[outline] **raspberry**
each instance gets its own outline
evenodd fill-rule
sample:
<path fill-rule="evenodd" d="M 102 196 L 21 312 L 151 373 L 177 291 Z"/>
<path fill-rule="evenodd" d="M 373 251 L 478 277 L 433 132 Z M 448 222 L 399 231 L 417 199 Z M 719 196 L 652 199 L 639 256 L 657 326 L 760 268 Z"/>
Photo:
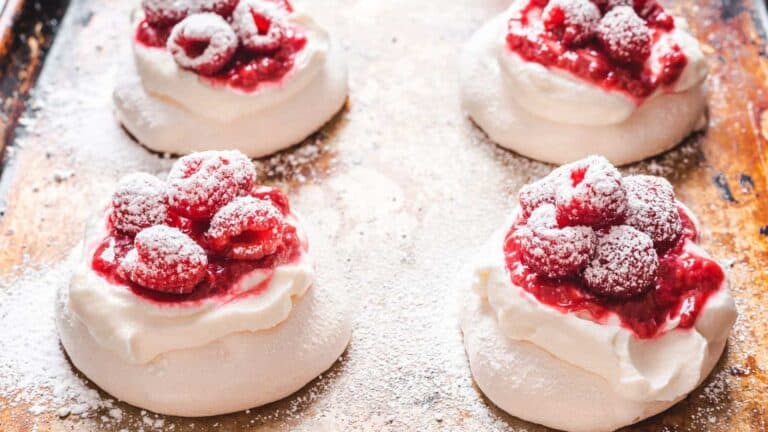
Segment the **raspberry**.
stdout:
<path fill-rule="evenodd" d="M 205 151 L 183 157 L 174 164 L 168 176 L 169 202 L 172 209 L 184 217 L 197 220 L 205 220 L 211 218 L 219 208 L 225 205 L 235 197 L 244 194 L 251 189 L 256 177 L 256 173 L 252 163 L 246 156 L 237 151 Z"/>
<path fill-rule="evenodd" d="M 219 210 L 212 219 L 206 236 L 212 248 L 223 255 L 233 259 L 248 260 L 256 260 L 275 253 L 282 244 L 285 224 L 282 214 L 270 201 L 247 196 L 237 198 Z"/>
<path fill-rule="evenodd" d="M 628 208 L 626 224 L 635 228 L 650 236 L 658 250 L 664 250 L 674 245 L 682 233 L 682 224 L 672 185 L 665 179 L 653 176 L 638 175 L 623 178 L 628 200 Z"/>
<path fill-rule="evenodd" d="M 262 200 L 268 200 L 284 215 L 288 215 L 290 212 L 290 205 L 287 196 L 279 189 L 267 186 L 262 186 L 254 188 L 249 195 Z"/>
<path fill-rule="evenodd" d="M 634 228 L 626 225 L 613 226 L 609 232 L 600 237 L 594 256 L 584 272 L 584 280 L 588 288 L 596 294 L 609 297 L 626 298 L 642 294 L 652 287 L 655 281 L 659 265 L 658 257 L 650 237 Z"/>
<path fill-rule="evenodd" d="M 154 176 L 146 173 L 135 173 L 125 176 L 120 180 L 112 197 L 112 204 L 111 222 L 116 229 L 126 234 L 134 235 L 143 229 L 155 225 L 164 223 L 168 215 L 166 184 Z"/>
<path fill-rule="evenodd" d="M 545 30 L 559 34 L 563 42 L 566 46 L 580 46 L 586 43 L 594 36 L 597 25 L 600 21 L 601 15 L 600 11 L 596 5 L 587 0 L 551 0 L 543 11 L 542 17 Z"/>
<path fill-rule="evenodd" d="M 204 12 L 211 12 L 226 18 L 231 16 L 234 10 L 238 3 L 238 0 L 199 0 L 199 5 L 198 10 Z"/>
<path fill-rule="evenodd" d="M 535 182 L 527 184 L 520 189 L 518 196 L 519 201 L 524 217 L 528 218 L 535 209 L 544 204 L 554 204 L 557 190 L 562 179 L 559 171 L 557 169 L 547 176 Z"/>
<path fill-rule="evenodd" d="M 281 21 L 287 12 L 275 3 L 262 0 L 241 0 L 235 9 L 233 15 L 233 26 L 244 47 L 254 52 L 261 53 L 273 51 L 279 48 L 285 36 L 285 29 Z"/>
<path fill-rule="evenodd" d="M 188 2 L 183 0 L 142 0 L 141 5 L 145 14 L 146 21 L 152 25 L 162 27 L 174 25 L 186 17 L 190 13 L 191 9 Z"/>
<path fill-rule="evenodd" d="M 548 278 L 559 278 L 577 274 L 588 264 L 596 243 L 596 238 L 592 229 L 588 227 L 574 227 L 558 228 L 555 217 L 556 209 L 552 204 L 544 204 L 537 208 L 531 215 L 526 225 L 520 226 L 513 235 L 519 246 L 522 261 L 535 272 Z"/>
<path fill-rule="evenodd" d="M 627 207 L 627 200 L 621 176 L 617 169 L 611 165 L 607 159 L 597 156 L 593 156 L 561 167 L 564 176 L 568 176 L 570 181 L 563 181 L 557 191 L 556 197 L 557 215 L 558 223 L 562 226 L 584 225 L 596 227 L 607 226 L 623 220 Z"/>
<path fill-rule="evenodd" d="M 146 288 L 167 293 L 182 294 L 191 292 L 206 275 L 207 267 L 207 257 L 205 251 L 191 238 L 177 229 L 164 225 L 158 225 L 139 231 L 134 241 L 134 248 L 124 257 L 120 264 L 122 274 L 132 281 Z"/>
<path fill-rule="evenodd" d="M 632 7 L 626 6 L 619 6 L 612 9 L 605 14 L 597 26 L 597 37 L 607 55 L 616 62 L 627 64 L 642 64 L 649 57 L 651 50 L 651 36 L 646 22 L 637 15 Z"/>
<path fill-rule="evenodd" d="M 167 48 L 178 65 L 183 68 L 193 70 L 203 75 L 212 75 L 221 70 L 232 58 L 238 46 L 237 36 L 227 22 L 220 16 L 213 13 L 200 13 L 189 16 L 174 26 L 167 42 Z"/>
<path fill-rule="evenodd" d="M 670 30 L 674 28 L 674 18 L 666 12 L 666 10 L 655 0 L 634 0 L 634 9 L 640 17 L 644 19 L 651 26 L 659 27 L 666 30 Z"/>

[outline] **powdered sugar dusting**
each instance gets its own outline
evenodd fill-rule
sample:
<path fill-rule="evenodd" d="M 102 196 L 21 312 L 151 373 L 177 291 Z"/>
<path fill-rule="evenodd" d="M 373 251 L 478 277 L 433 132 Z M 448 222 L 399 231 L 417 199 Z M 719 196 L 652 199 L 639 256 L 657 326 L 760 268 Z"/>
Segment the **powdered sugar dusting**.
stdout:
<path fill-rule="evenodd" d="M 682 224 L 672 185 L 665 179 L 653 176 L 640 175 L 625 177 L 623 180 L 628 199 L 627 224 L 647 234 L 653 239 L 655 247 L 660 248 L 673 245 L 682 232 Z"/>
<path fill-rule="evenodd" d="M 237 198 L 219 210 L 211 220 L 206 236 L 214 248 L 220 250 L 229 247 L 228 255 L 233 258 L 254 260 L 275 253 L 282 242 L 282 236 L 285 225 L 282 213 L 269 201 L 248 196 Z M 259 235 L 259 242 L 246 242 L 235 245 L 228 244 L 233 238 L 247 232 Z"/>
<path fill-rule="evenodd" d="M 183 293 L 191 291 L 203 277 L 207 263 L 207 256 L 204 250 L 191 238 L 179 230 L 165 225 L 157 225 L 141 231 L 135 238 L 135 249 L 121 262 L 121 266 L 130 279 L 144 287 L 164 292 Z"/>
<path fill-rule="evenodd" d="M 284 38 L 285 30 L 282 22 L 285 12 L 275 3 L 259 0 L 241 0 L 233 12 L 233 27 L 244 47 L 256 52 L 263 52 L 272 50 L 278 47 Z"/>
<path fill-rule="evenodd" d="M 543 14 L 545 20 L 547 16 L 552 14 L 554 9 L 558 9 L 562 11 L 567 25 L 576 25 L 581 27 L 593 32 L 601 17 L 600 11 L 595 4 L 588 0 L 551 0 L 544 9 Z"/>
<path fill-rule="evenodd" d="M 584 280 L 589 288 L 599 294 L 614 297 L 628 297 L 641 294 L 651 287 L 655 280 L 657 271 L 659 266 L 658 257 L 650 237 L 639 231 L 626 225 L 613 226 L 607 234 L 600 236 L 594 257 L 584 272 Z"/>
<path fill-rule="evenodd" d="M 560 167 L 554 175 L 569 178 L 571 182 L 565 181 L 560 182 L 556 194 L 556 203 L 558 210 L 558 220 L 561 224 L 574 225 L 588 225 L 593 226 L 608 225 L 624 216 L 627 208 L 626 193 L 623 186 L 621 174 L 607 159 L 597 155 Z"/>
<path fill-rule="evenodd" d="M 593 252 L 596 241 L 595 234 L 591 228 L 585 226 L 558 228 L 556 218 L 556 208 L 550 204 L 546 204 L 539 207 L 532 213 L 525 226 L 518 228 L 514 234 L 521 247 L 520 252 L 524 263 L 538 273 L 551 278 L 558 278 L 578 273 L 587 265 Z"/>
<path fill-rule="evenodd" d="M 112 221 L 117 229 L 128 234 L 137 234 L 141 229 L 165 222 L 167 217 L 166 188 L 164 183 L 155 176 L 145 173 L 135 173 L 125 176 L 120 180 L 112 197 Z"/>
<path fill-rule="evenodd" d="M 597 29 L 599 39 L 610 56 L 615 60 L 628 63 L 641 63 L 649 56 L 651 47 L 651 38 L 649 29 L 645 21 L 637 15 L 633 8 L 628 6 L 618 6 L 607 12 L 601 19 Z"/>
<path fill-rule="evenodd" d="M 219 15 L 212 13 L 197 13 L 189 16 L 175 25 L 167 42 L 167 47 L 177 63 L 183 68 L 192 69 L 202 74 L 209 75 L 216 73 L 233 57 L 238 45 L 237 36 L 228 23 Z M 189 44 L 207 43 L 207 45 L 202 52 L 191 54 Z"/>

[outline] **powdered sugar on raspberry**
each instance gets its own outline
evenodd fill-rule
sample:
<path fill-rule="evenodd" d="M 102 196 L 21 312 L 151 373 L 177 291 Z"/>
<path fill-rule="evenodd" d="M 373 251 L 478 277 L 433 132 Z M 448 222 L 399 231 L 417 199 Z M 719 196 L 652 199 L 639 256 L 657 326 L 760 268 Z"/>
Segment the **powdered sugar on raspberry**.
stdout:
<path fill-rule="evenodd" d="M 165 183 L 154 176 L 146 173 L 134 173 L 126 176 L 120 180 L 112 197 L 112 211 L 111 220 L 113 225 L 120 231 L 130 235 L 134 235 L 143 229 L 154 225 L 163 223 L 167 218 L 167 200 Z"/>
<path fill-rule="evenodd" d="M 121 262 L 121 266 L 126 275 L 134 282 L 146 288 L 169 293 L 182 293 L 191 292 L 206 274 L 207 256 L 204 250 L 193 240 L 178 229 L 163 225 L 157 225 L 143 230 L 137 235 L 134 243 L 135 247 Z"/>
<path fill-rule="evenodd" d="M 539 207 L 533 212 L 525 225 L 518 228 L 513 235 L 520 246 L 521 257 L 524 263 L 537 273 L 552 278 L 558 278 L 576 274 L 588 264 L 596 243 L 595 234 L 591 228 L 586 226 L 557 228 L 555 207 L 549 203 Z"/>
<path fill-rule="evenodd" d="M 194 9 L 192 2 L 183 0 L 142 0 L 141 4 L 148 22 L 157 25 L 171 25 L 180 21 L 186 17 L 190 11 Z"/>
<path fill-rule="evenodd" d="M 563 40 L 567 45 L 581 44 L 590 39 L 594 34 L 601 17 L 601 13 L 597 6 L 588 0 L 551 0 L 544 9 L 542 15 L 542 19 L 545 26 L 548 30 L 564 29 Z"/>
<path fill-rule="evenodd" d="M 608 233 L 600 236 L 594 257 L 587 267 L 584 272 L 584 280 L 589 289 L 600 295 L 623 298 L 639 295 L 650 289 L 655 281 L 659 265 L 658 257 L 650 237 L 634 228 L 626 225 L 613 226 Z"/>
<path fill-rule="evenodd" d="M 235 9 L 232 20 L 233 27 L 244 47 L 255 52 L 266 52 L 271 51 L 279 47 L 285 35 L 285 30 L 282 22 L 286 11 L 275 3 L 262 0 L 241 0 Z"/>
<path fill-rule="evenodd" d="M 649 29 L 645 21 L 637 15 L 633 8 L 628 6 L 618 6 L 607 12 L 600 21 L 597 27 L 598 38 L 606 52 L 614 60 L 624 63 L 642 63 L 649 57 L 651 48 L 651 37 Z"/>
<path fill-rule="evenodd" d="M 178 65 L 184 68 L 194 70 L 205 75 L 211 75 L 219 71 L 233 57 L 238 45 L 237 36 L 228 23 L 220 16 L 214 13 L 197 13 L 187 17 L 175 25 L 167 42 L 167 48 Z"/>
<path fill-rule="evenodd" d="M 649 235 L 653 240 L 656 249 L 665 249 L 673 245 L 679 238 L 682 232 L 682 224 L 672 185 L 666 180 L 659 177 L 642 175 L 624 177 L 624 183 L 628 199 L 628 208 L 626 224 L 631 226 Z"/>
<path fill-rule="evenodd" d="M 569 176 L 570 181 L 559 182 L 556 195 L 557 217 L 560 225 L 573 225 L 606 226 L 623 219 L 627 208 L 626 193 L 623 186 L 621 174 L 608 160 L 600 156 L 593 156 L 561 167 L 557 175 Z"/>
<path fill-rule="evenodd" d="M 559 183 L 562 179 L 557 171 L 547 176 L 532 183 L 527 184 L 522 187 L 518 193 L 518 197 L 524 217 L 529 217 L 535 209 L 544 204 L 555 204 L 555 199 Z"/>
<path fill-rule="evenodd" d="M 173 209 L 183 216 L 195 219 L 210 219 L 218 209 L 225 205 L 235 197 L 251 187 L 256 177 L 255 167 L 242 153 L 234 151 L 207 151 L 189 155 L 182 158 L 173 166 L 168 176 L 169 188 L 169 203 Z"/>
<path fill-rule="evenodd" d="M 206 235 L 214 249 L 223 251 L 229 258 L 255 260 L 275 253 L 282 243 L 282 235 L 285 225 L 282 213 L 269 201 L 248 196 L 237 198 L 219 210 L 212 219 Z M 232 240 L 248 232 L 251 237 L 240 241 Z"/>

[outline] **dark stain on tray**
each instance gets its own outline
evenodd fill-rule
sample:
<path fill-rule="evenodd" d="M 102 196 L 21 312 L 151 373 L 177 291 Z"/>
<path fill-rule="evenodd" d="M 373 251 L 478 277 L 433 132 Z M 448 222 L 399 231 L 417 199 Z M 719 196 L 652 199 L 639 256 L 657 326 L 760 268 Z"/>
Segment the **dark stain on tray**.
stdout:
<path fill-rule="evenodd" d="M 768 236 L 768 225 L 764 225 L 766 226 L 762 226 L 759 231 L 762 236 Z"/>
<path fill-rule="evenodd" d="M 719 173 L 712 178 L 715 185 L 720 191 L 721 197 L 725 200 L 732 203 L 736 203 L 737 201 L 734 197 L 727 179 L 723 173 Z"/>
<path fill-rule="evenodd" d="M 739 182 L 743 191 L 746 193 L 749 192 L 754 192 L 755 184 L 753 179 L 749 174 L 742 173 L 739 178 Z"/>

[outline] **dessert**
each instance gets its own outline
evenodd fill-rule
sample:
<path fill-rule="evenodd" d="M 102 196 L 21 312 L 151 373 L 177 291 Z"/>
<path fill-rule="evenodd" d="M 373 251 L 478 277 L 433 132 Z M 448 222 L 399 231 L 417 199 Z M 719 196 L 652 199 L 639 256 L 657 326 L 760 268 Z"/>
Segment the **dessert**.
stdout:
<path fill-rule="evenodd" d="M 592 154 L 602 154 L 614 164 L 624 164 L 644 159 L 672 148 L 692 132 L 705 126 L 706 102 L 704 84 L 707 73 L 707 64 L 697 40 L 690 35 L 685 20 L 670 16 L 655 0 L 515 0 L 509 9 L 486 24 L 472 36 L 464 50 L 461 61 L 462 104 L 465 110 L 476 124 L 497 144 L 528 157 L 557 164 L 572 162 Z"/>
<path fill-rule="evenodd" d="M 292 394 L 330 367 L 346 349 L 351 333 L 345 294 L 337 288 L 314 284 L 314 270 L 307 237 L 286 196 L 278 189 L 257 185 L 255 168 L 246 156 L 236 151 L 208 151 L 183 157 L 174 165 L 166 181 L 145 173 L 130 174 L 120 181 L 106 210 L 99 212 L 72 256 L 76 264 L 70 284 L 58 293 L 57 322 L 62 343 L 73 364 L 94 383 L 118 399 L 158 413 L 183 416 L 209 416 L 260 406 Z"/>
<path fill-rule="evenodd" d="M 195 151 L 237 149 L 251 157 L 261 157 L 301 142 L 331 119 L 345 104 L 347 96 L 347 71 L 340 45 L 307 14 L 285 0 L 143 0 L 142 9 L 135 12 L 132 22 L 132 44 L 136 73 L 131 73 L 118 83 L 113 95 L 117 118 L 138 141 L 153 150 L 175 154 L 187 154 Z"/>
<path fill-rule="evenodd" d="M 549 176 L 521 188 L 518 207 L 507 224 L 484 245 L 474 267 L 472 287 L 464 303 L 462 330 L 473 377 L 482 391 L 500 408 L 525 420 L 568 431 L 612 431 L 661 412 L 681 400 L 704 380 L 719 359 L 737 315 L 723 268 L 698 245 L 699 225 L 691 211 L 676 199 L 671 185 L 662 178 L 641 175 L 624 177 L 603 157 L 590 157 L 555 169 Z"/>

